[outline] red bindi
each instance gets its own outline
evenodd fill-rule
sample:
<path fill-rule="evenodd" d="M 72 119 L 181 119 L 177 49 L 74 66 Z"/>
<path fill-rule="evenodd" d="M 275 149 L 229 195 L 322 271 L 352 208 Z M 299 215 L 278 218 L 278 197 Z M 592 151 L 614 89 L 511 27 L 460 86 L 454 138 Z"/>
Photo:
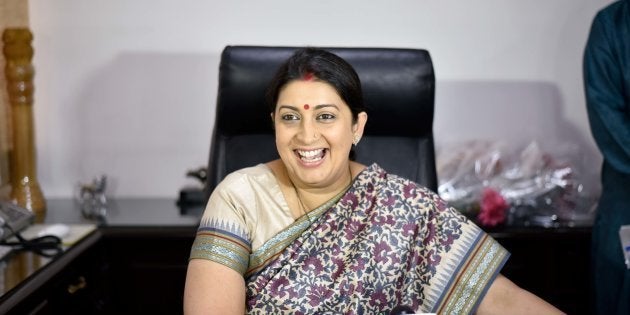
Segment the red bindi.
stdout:
<path fill-rule="evenodd" d="M 311 107 L 307 104 L 303 104 L 305 105 L 303 106 L 305 110 L 307 110 Z"/>

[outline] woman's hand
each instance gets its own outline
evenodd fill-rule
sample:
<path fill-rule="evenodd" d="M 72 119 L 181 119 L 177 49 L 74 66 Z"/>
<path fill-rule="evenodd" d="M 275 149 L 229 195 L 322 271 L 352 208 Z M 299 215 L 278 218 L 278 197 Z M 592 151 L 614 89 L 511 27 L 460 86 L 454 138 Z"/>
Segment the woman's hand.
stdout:
<path fill-rule="evenodd" d="M 522 289 L 501 274 L 499 274 L 490 287 L 486 295 L 481 302 L 477 312 L 478 315 L 511 314 L 538 314 L 542 315 L 549 314 L 565 314 L 550 304 L 531 293 Z"/>
<path fill-rule="evenodd" d="M 245 283 L 242 275 L 230 268 L 221 264 L 212 261 L 201 259 L 192 259 L 189 263 L 187 272 L 184 296 L 184 313 L 187 315 L 204 314 L 236 314 L 241 315 L 245 313 Z"/>

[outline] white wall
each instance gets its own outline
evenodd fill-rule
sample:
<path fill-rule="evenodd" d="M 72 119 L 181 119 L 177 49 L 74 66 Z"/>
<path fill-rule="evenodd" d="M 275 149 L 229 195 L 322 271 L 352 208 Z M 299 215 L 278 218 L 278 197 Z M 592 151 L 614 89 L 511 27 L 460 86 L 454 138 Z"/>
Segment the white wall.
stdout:
<path fill-rule="evenodd" d="M 511 137 L 539 138 L 544 130 L 559 134 L 543 138 L 578 143 L 595 161 L 588 165 L 598 170 L 598 155 L 590 135 L 584 104 L 581 74 L 581 58 L 591 19 L 609 0 L 487 0 L 465 1 L 431 0 L 381 1 L 290 1 L 112 0 L 30 0 L 30 20 L 34 36 L 36 76 L 35 110 L 39 179 L 46 197 L 70 197 L 78 181 L 86 182 L 103 173 L 110 177 L 110 194 L 117 196 L 176 196 L 179 189 L 193 181 L 184 177 L 186 170 L 206 164 L 213 121 L 218 59 L 222 48 L 229 44 L 408 47 L 428 49 L 432 54 L 437 80 L 435 133 L 438 144 L 469 138 L 493 138 L 510 141 Z M 514 124 L 506 122 L 514 112 L 518 113 Z M 539 119 L 527 123 L 523 116 Z M 514 126 L 524 127 L 524 131 L 516 132 Z"/>

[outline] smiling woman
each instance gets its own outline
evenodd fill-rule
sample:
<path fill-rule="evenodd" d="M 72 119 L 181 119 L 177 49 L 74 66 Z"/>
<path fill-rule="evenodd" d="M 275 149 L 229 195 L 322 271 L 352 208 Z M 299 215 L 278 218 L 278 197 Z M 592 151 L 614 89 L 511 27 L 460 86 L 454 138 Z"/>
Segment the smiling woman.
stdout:
<path fill-rule="evenodd" d="M 294 313 L 299 314 L 327 313 L 358 314 L 387 313 L 404 304 L 417 312 L 468 314 L 554 314 L 560 311 L 514 284 L 498 273 L 510 254 L 494 240 L 428 189 L 418 184 L 387 172 L 377 164 L 365 166 L 350 159 L 351 148 L 359 142 L 368 118 L 363 106 L 361 85 L 355 70 L 341 58 L 324 50 L 308 48 L 297 51 L 278 71 L 269 88 L 268 99 L 275 130 L 276 146 L 280 159 L 237 171 L 227 176 L 212 193 L 203 216 L 191 253 L 185 289 L 185 313 L 190 314 Z"/>
<path fill-rule="evenodd" d="M 309 190 L 313 188 L 324 189 L 316 194 L 329 192 L 333 195 L 349 184 L 350 171 L 349 173 L 350 162 L 348 158 L 354 135 L 360 137 L 368 117 L 365 112 L 361 112 L 355 120 L 349 107 L 339 96 L 333 87 L 326 83 L 315 81 L 293 81 L 283 88 L 278 101 L 279 105 L 273 114 L 277 149 L 293 185 L 302 190 Z M 312 110 L 300 108 L 297 104 L 315 104 Z"/>
<path fill-rule="evenodd" d="M 349 187 L 353 177 L 351 164 L 355 169 L 355 174 L 359 171 L 359 164 L 352 164 L 348 158 L 353 139 L 361 136 L 368 116 L 365 112 L 359 113 L 356 120 L 353 116 L 350 108 L 330 84 L 314 80 L 297 80 L 289 83 L 281 90 L 273 116 L 276 138 L 276 144 L 281 160 L 269 164 L 277 178 L 281 178 L 281 188 L 286 196 L 295 193 L 298 204 L 288 204 L 291 209 L 306 208 L 293 212 L 296 217 L 313 209 Z M 315 104 L 312 109 L 303 109 L 295 104 Z"/>

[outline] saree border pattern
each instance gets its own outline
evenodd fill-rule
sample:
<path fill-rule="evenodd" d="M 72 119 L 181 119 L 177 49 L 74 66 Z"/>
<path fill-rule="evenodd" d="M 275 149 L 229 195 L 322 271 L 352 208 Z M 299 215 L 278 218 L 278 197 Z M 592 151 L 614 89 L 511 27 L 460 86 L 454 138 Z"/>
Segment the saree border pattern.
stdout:
<path fill-rule="evenodd" d="M 470 250 L 463 255 L 461 262 L 455 269 L 445 268 L 435 277 L 436 282 L 442 280 L 447 280 L 444 286 L 436 285 L 436 293 L 439 294 L 432 311 L 441 314 L 467 314 L 476 310 L 477 306 L 489 287 L 489 282 L 496 277 L 509 256 L 508 252 L 503 250 L 501 246 L 487 235 L 477 228 L 474 235 L 470 235 L 474 238 L 471 244 Z M 454 275 L 448 280 L 448 275 Z"/>
<path fill-rule="evenodd" d="M 213 261 L 222 264 L 235 270 L 243 274 L 247 269 L 249 262 L 249 254 L 251 250 L 251 245 L 244 230 L 232 222 L 226 222 L 212 218 L 211 220 L 202 220 L 192 247 L 191 254 L 189 259 L 194 259 L 199 258 Z"/>

